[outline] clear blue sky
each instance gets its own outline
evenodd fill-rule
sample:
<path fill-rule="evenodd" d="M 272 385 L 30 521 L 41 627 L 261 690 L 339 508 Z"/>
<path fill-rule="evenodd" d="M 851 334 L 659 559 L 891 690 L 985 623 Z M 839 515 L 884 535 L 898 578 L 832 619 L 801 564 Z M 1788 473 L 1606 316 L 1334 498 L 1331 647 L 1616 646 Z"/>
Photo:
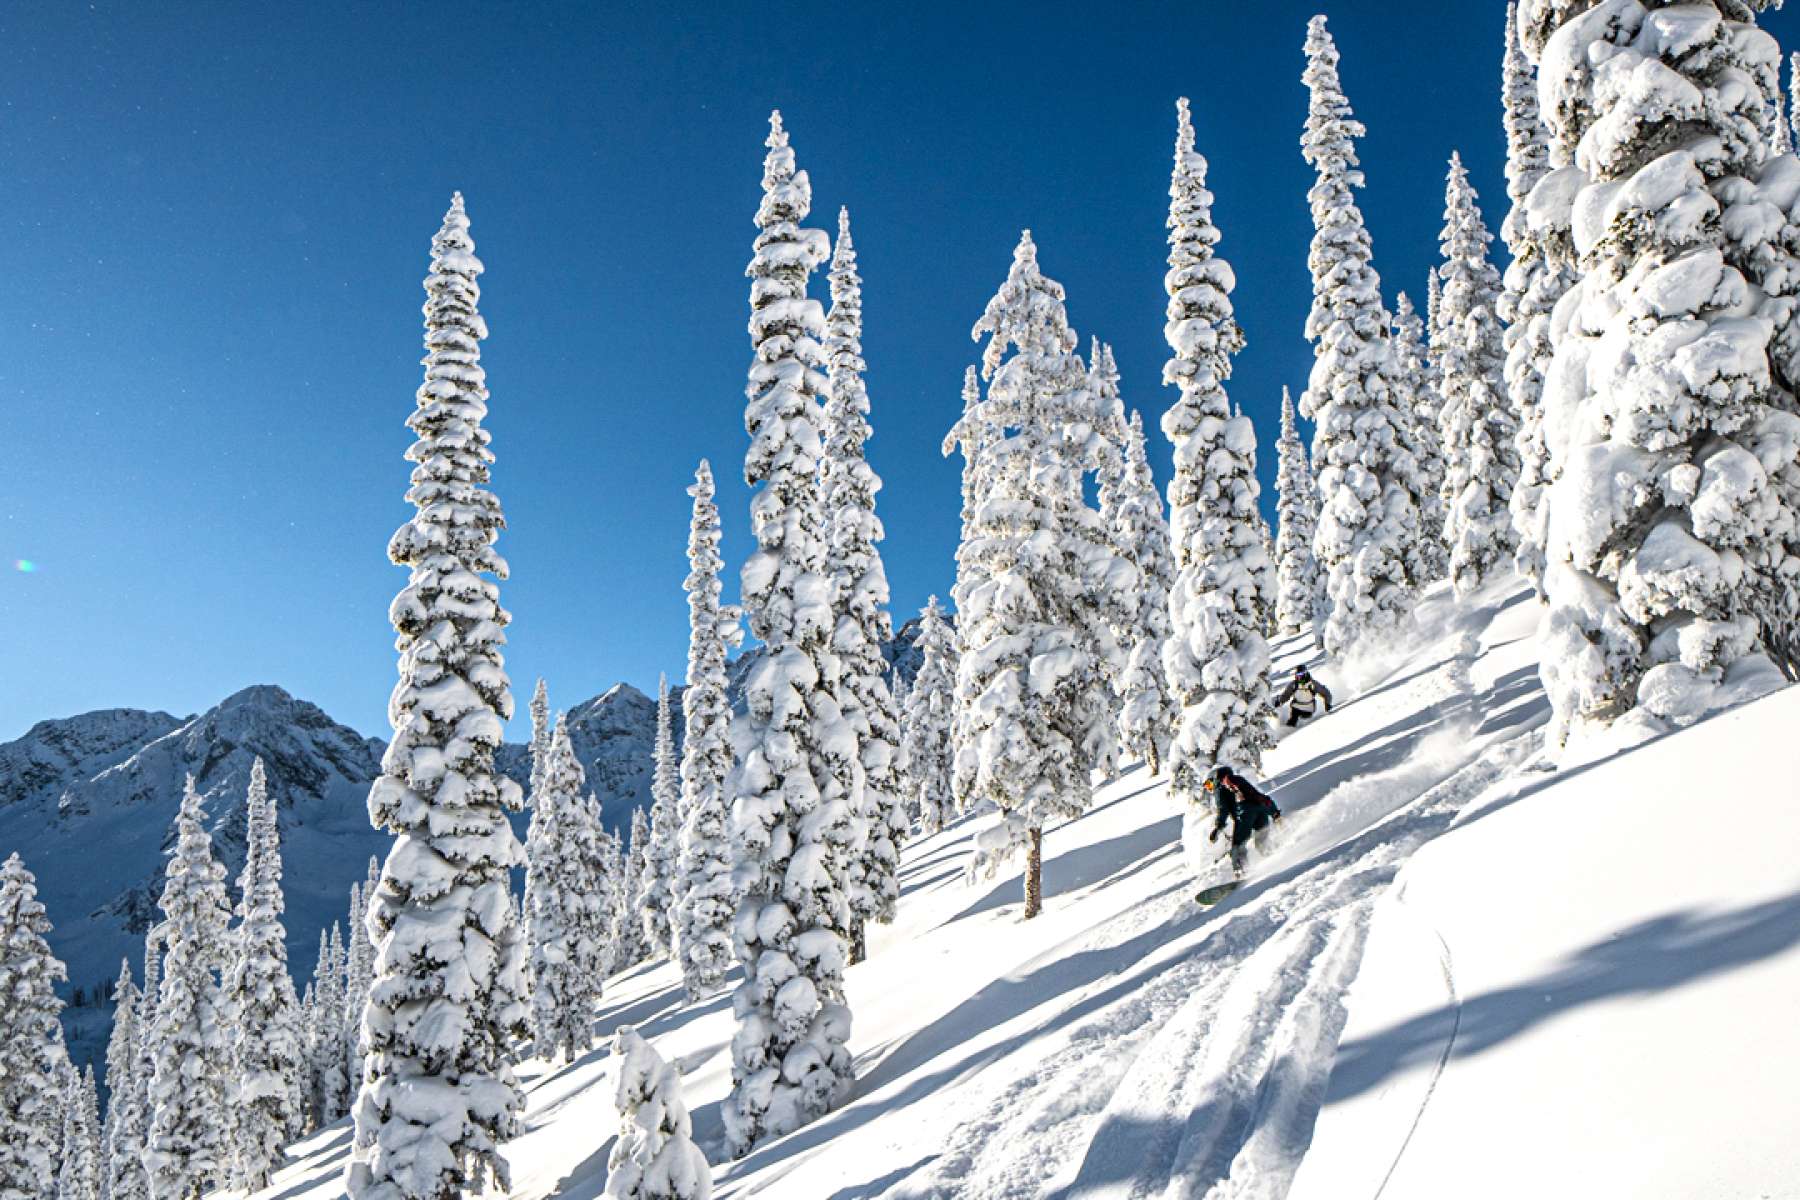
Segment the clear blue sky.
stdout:
<path fill-rule="evenodd" d="M 1045 270 L 1068 288 L 1073 325 L 1115 343 L 1127 400 L 1153 427 L 1172 394 L 1161 386 L 1165 211 L 1177 95 L 1191 96 L 1248 342 L 1230 389 L 1262 429 L 1267 487 L 1279 388 L 1305 381 L 1309 173 L 1299 155 L 1303 26 L 1321 0 L 1120 5 L 147 5 L 15 3 L 0 18 L 0 448 L 0 740 L 41 718 L 116 705 L 196 712 L 248 683 L 276 682 L 367 733 L 382 734 L 395 665 L 386 607 L 404 577 L 383 551 L 402 519 L 427 246 L 453 189 L 465 191 L 481 258 L 497 489 L 507 513 L 509 664 L 521 702 L 540 673 L 561 708 L 623 680 L 647 689 L 685 664 L 685 490 L 697 458 L 708 455 L 722 479 L 731 593 L 748 540 L 742 471 L 748 260 L 768 109 L 779 105 L 813 184 L 817 226 L 849 204 L 866 284 L 866 347 L 895 615 L 948 588 L 957 529 L 958 463 L 938 456 L 973 349 L 967 331 L 1004 275 L 1020 228 L 1033 228 Z M 1502 6 L 1493 0 L 1338 0 L 1328 3 L 1349 97 L 1366 125 L 1364 202 L 1385 287 L 1419 292 L 1435 254 L 1446 156 L 1461 149 L 1495 229 L 1504 210 L 1498 81 Z M 1764 21 L 1791 43 L 1800 13 Z"/>

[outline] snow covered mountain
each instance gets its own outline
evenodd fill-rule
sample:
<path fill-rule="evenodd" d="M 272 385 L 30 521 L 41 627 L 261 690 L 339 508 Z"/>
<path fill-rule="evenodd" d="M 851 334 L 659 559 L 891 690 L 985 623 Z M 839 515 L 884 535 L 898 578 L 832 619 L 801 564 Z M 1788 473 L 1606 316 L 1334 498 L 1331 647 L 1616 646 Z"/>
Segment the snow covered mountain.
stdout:
<path fill-rule="evenodd" d="M 1552 769 L 1540 743 L 1548 708 L 1538 677 L 1537 604 L 1511 581 L 1460 604 L 1441 586 L 1424 598 L 1419 635 L 1391 654 L 1322 668 L 1339 701 L 1333 713 L 1284 737 L 1264 771 L 1285 818 L 1244 888 L 1214 908 L 1197 908 L 1179 804 L 1139 768 L 1104 789 L 1085 816 L 1045 832 L 1045 912 L 1022 923 L 1017 873 L 970 881 L 966 870 L 982 816 L 905 847 L 898 923 L 871 928 L 871 957 L 847 972 L 857 1084 L 843 1107 L 735 1162 L 721 1152 L 733 1019 L 727 994 L 688 1005 L 673 966 L 652 962 L 608 981 L 597 1020 L 598 1047 L 571 1065 L 525 1062 L 526 1132 L 508 1146 L 515 1200 L 599 1197 L 615 1130 L 612 1029 L 633 1024 L 681 1073 L 697 1140 L 714 1164 L 716 1195 L 958 1200 L 1123 1200 L 1127 1197 L 1465 1196 L 1800 1197 L 1799 1099 L 1800 1031 L 1787 1013 L 1800 990 L 1799 809 L 1793 803 L 1788 732 L 1800 718 L 1800 689 L 1789 690 L 1598 764 Z M 337 1197 L 348 1140 L 341 1125 L 298 1144 L 264 1200 Z M 1283 669 L 1311 653 L 1305 634 L 1276 645 Z M 1715 798 L 1749 836 L 1704 826 Z"/>

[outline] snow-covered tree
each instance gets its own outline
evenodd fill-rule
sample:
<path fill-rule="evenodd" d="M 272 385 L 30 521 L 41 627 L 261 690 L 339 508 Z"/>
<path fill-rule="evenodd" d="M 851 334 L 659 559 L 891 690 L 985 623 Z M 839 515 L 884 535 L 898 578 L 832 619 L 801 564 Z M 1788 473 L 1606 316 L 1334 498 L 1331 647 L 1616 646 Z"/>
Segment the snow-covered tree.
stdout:
<path fill-rule="evenodd" d="M 160 926 L 152 926 L 145 939 L 143 982 L 137 1015 L 138 1032 L 137 1061 L 135 1072 L 136 1098 L 141 1118 L 137 1131 L 137 1141 L 141 1149 L 148 1148 L 154 1113 L 153 1081 L 158 1052 L 156 1011 L 161 989 L 161 965 Z M 140 1154 L 138 1179 L 141 1190 L 132 1200 L 140 1200 L 151 1195 L 151 1182 L 148 1165 Z"/>
<path fill-rule="evenodd" d="M 51 1200 L 62 1143 L 60 1069 L 66 1058 L 59 1016 L 62 1006 L 53 989 L 67 978 L 64 966 L 51 952 L 46 938 L 52 927 L 37 896 L 35 879 L 15 851 L 0 868 L 0 1200 Z"/>
<path fill-rule="evenodd" d="M 1789 102 L 1787 116 L 1791 134 L 1790 143 L 1794 145 L 1800 145 L 1800 50 L 1789 54 Z"/>
<path fill-rule="evenodd" d="M 619 1062 L 616 1101 L 621 1130 L 609 1157 L 606 1196 L 615 1200 L 708 1200 L 711 1195 L 710 1165 L 692 1138 L 691 1121 L 681 1088 L 680 1075 L 630 1026 L 621 1026 L 614 1035 L 613 1056 Z"/>
<path fill-rule="evenodd" d="M 1581 173 L 1567 163 L 1566 155 L 1552 155 L 1548 131 L 1541 118 L 1533 69 L 1518 39 L 1515 4 L 1508 4 L 1503 68 L 1504 123 L 1507 135 L 1506 178 L 1511 207 L 1501 231 L 1511 259 L 1503 278 L 1500 314 L 1505 326 L 1507 391 L 1518 422 L 1519 477 L 1509 501 L 1516 543 L 1515 566 L 1542 596 L 1545 536 L 1543 496 L 1550 470 L 1544 434 L 1544 379 L 1553 354 L 1552 333 L 1554 307 L 1576 279 L 1571 204 Z"/>
<path fill-rule="evenodd" d="M 878 546 L 884 533 L 874 505 L 882 482 L 867 462 L 865 448 L 871 429 L 861 347 L 862 317 L 861 285 L 847 210 L 840 210 L 838 234 L 829 271 L 831 306 L 825 321 L 828 394 L 823 411 L 823 455 L 820 461 L 820 490 L 827 526 L 826 563 L 837 621 L 830 645 L 841 665 L 837 697 L 845 718 L 856 734 L 861 789 L 852 788 L 860 851 L 845 869 L 852 914 L 851 962 L 860 961 L 865 952 L 865 924 L 893 920 L 898 897 L 899 849 L 909 829 L 900 800 L 897 764 L 900 742 L 898 715 L 887 681 L 883 647 L 892 637 L 888 585 Z"/>
<path fill-rule="evenodd" d="M 688 493 L 693 497 L 688 551 L 690 570 L 685 582 L 690 618 L 690 644 L 683 704 L 684 732 L 681 771 L 683 826 L 680 843 L 680 881 L 676 940 L 688 1000 L 697 1000 L 717 989 L 732 962 L 731 927 L 736 908 L 725 784 L 732 768 L 726 654 L 741 641 L 740 615 L 735 606 L 721 605 L 720 521 L 711 466 L 702 459 Z"/>
<path fill-rule="evenodd" d="M 486 486 L 493 457 L 481 425 L 489 398 L 478 350 L 487 328 L 477 309 L 480 272 L 460 192 L 435 239 L 426 288 L 426 372 L 409 425 L 419 437 L 407 454 L 416 464 L 408 497 L 419 510 L 390 540 L 388 556 L 411 572 L 390 610 L 400 652 L 399 677 L 388 708 L 395 732 L 368 801 L 372 823 L 396 836 L 369 919 L 376 946 L 376 974 L 364 1020 L 370 1059 L 355 1109 L 356 1131 L 345 1183 L 353 1200 L 435 1200 L 509 1177 L 497 1146 L 516 1132 L 523 1101 L 507 1060 L 509 1040 L 523 1034 L 527 1019 L 525 946 L 511 915 L 509 873 L 523 858 L 504 811 L 521 806 L 520 789 L 493 766 L 513 705 L 501 651 L 508 617 L 487 574 L 504 579 L 508 567 L 493 546 L 504 520 L 498 499 Z"/>
<path fill-rule="evenodd" d="M 338 923 L 334 922 L 329 930 L 320 930 L 319 953 L 312 982 L 313 1002 L 310 1033 L 307 1042 L 312 1083 L 312 1104 L 318 1126 L 327 1126 L 339 1120 L 349 1110 L 350 1090 L 341 1016 L 345 1002 L 345 961 Z"/>
<path fill-rule="evenodd" d="M 93 1070 L 90 1064 L 78 1075 L 71 1069 L 68 1074 L 69 1086 L 64 1101 L 60 1165 L 56 1179 L 55 1200 L 100 1200 L 100 1190 L 103 1176 L 99 1134 L 98 1100 Z"/>
<path fill-rule="evenodd" d="M 347 951 L 344 1037 L 352 1097 L 360 1089 L 365 1073 L 367 1047 L 362 1031 L 362 1021 L 373 980 L 375 963 L 374 947 L 369 935 L 368 919 L 374 896 L 380 882 L 380 862 L 371 856 L 366 877 L 362 884 L 353 886 L 349 915 L 350 934 Z"/>
<path fill-rule="evenodd" d="M 110 1095 L 102 1137 L 103 1174 L 101 1194 L 109 1200 L 148 1200 L 148 1181 L 142 1162 L 146 1116 L 143 1110 L 138 1051 L 140 1039 L 139 1018 L 142 997 L 133 980 L 128 959 L 124 961 L 113 993 L 114 1009 L 106 1057 L 106 1077 Z"/>
<path fill-rule="evenodd" d="M 1446 577 L 1449 569 L 1449 548 L 1445 538 L 1445 508 L 1441 493 L 1446 472 L 1445 448 L 1439 422 L 1441 403 L 1441 374 L 1433 369 L 1427 351 L 1425 326 L 1405 291 L 1397 294 L 1392 329 L 1393 378 L 1395 409 L 1407 419 L 1408 443 L 1413 447 L 1422 480 L 1428 485 L 1420 497 L 1420 527 L 1408 573 L 1421 583 Z M 1439 274 L 1434 270 L 1431 277 L 1435 284 Z"/>
<path fill-rule="evenodd" d="M 627 878 L 627 859 L 621 837 L 605 830 L 598 800 L 590 793 L 584 806 L 599 868 L 599 881 L 595 889 L 596 904 L 590 914 L 594 923 L 593 962 L 602 978 L 627 965 L 622 937 L 641 928 L 637 922 L 626 919 L 628 891 L 632 883 Z"/>
<path fill-rule="evenodd" d="M 1121 495 L 1110 530 L 1118 553 L 1136 565 L 1139 583 L 1134 595 L 1122 599 L 1136 611 L 1128 631 L 1129 659 L 1117 685 L 1121 701 L 1118 719 L 1119 745 L 1146 763 L 1151 774 L 1159 772 L 1168 750 L 1170 732 L 1179 718 L 1163 666 L 1164 650 L 1171 631 L 1168 598 L 1174 572 L 1169 529 L 1148 460 L 1144 430 L 1139 413 L 1132 412 L 1127 427 Z"/>
<path fill-rule="evenodd" d="M 1041 911 L 1041 835 L 1047 821 L 1080 815 L 1091 799 L 1093 769 L 1114 744 L 1115 720 L 1105 685 L 1108 665 L 1120 656 L 1112 631 L 1122 623 L 1118 599 L 1128 594 L 1135 567 L 1115 554 L 1100 515 L 1084 501 L 1085 478 L 1101 466 L 1110 450 L 1096 426 L 1101 417 L 1065 311 L 1063 287 L 1041 273 L 1029 230 L 1016 248 L 1008 277 L 974 328 L 975 337 L 988 336 L 982 367 L 990 388 L 976 415 L 986 428 L 978 463 L 979 497 L 964 557 L 966 594 L 959 599 L 958 707 L 965 729 L 954 766 L 959 807 L 990 800 L 1002 811 L 1001 822 L 981 836 L 979 866 L 991 871 L 1022 848 L 1025 852 L 1025 919 Z M 960 424 L 946 445 L 975 440 Z"/>
<path fill-rule="evenodd" d="M 954 752 L 951 739 L 951 727 L 954 715 L 957 662 L 956 636 L 934 594 L 922 613 L 916 642 L 922 661 L 907 698 L 903 752 L 914 801 L 923 828 L 927 834 L 940 830 L 956 813 L 954 797 Z"/>
<path fill-rule="evenodd" d="M 1297 632 L 1315 616 L 1319 579 L 1312 544 L 1317 518 L 1317 492 L 1298 428 L 1290 391 L 1284 386 L 1281 407 L 1281 433 L 1277 443 L 1278 464 L 1276 485 L 1278 524 L 1276 544 L 1278 571 L 1278 598 L 1276 630 L 1283 635 Z"/>
<path fill-rule="evenodd" d="M 640 963 L 651 954 L 644 915 L 644 895 L 648 882 L 651 833 L 648 815 L 643 809 L 633 809 L 629 825 L 629 843 L 624 849 L 623 871 L 618 898 L 614 934 L 615 956 L 614 969 L 623 969 Z"/>
<path fill-rule="evenodd" d="M 238 924 L 233 937 L 233 956 L 224 991 L 233 1016 L 228 1100 L 234 1113 L 232 1185 L 247 1191 L 262 1190 L 298 1122 L 295 1082 L 304 1067 L 298 1004 L 288 967 L 277 810 L 270 795 L 261 757 L 253 763 L 247 798 L 247 847 L 245 864 L 239 880 Z"/>
<path fill-rule="evenodd" d="M 583 910 L 591 883 L 591 866 L 583 860 L 581 802 L 586 779 L 569 741 L 566 718 L 557 717 L 530 824 L 527 845 L 528 881 L 525 918 L 529 937 L 534 988 L 532 996 L 533 1032 L 539 1057 L 572 1061 L 591 1048 L 593 1012 L 599 978 L 583 970 L 579 945 L 586 932 Z"/>
<path fill-rule="evenodd" d="M 1525 49 L 1538 60 L 1542 112 L 1554 142 L 1587 179 L 1573 206 L 1581 279 L 1557 309 L 1555 357 L 1545 383 L 1545 430 L 1550 462 L 1543 673 L 1557 741 L 1621 722 L 1628 737 L 1679 727 L 1714 709 L 1779 686 L 1780 676 L 1761 650 L 1746 566 L 1760 559 L 1783 513 L 1758 443 L 1770 420 L 1770 323 L 1742 318 L 1755 297 L 1745 275 L 1748 252 L 1766 239 L 1738 240 L 1739 225 L 1762 215 L 1754 177 L 1766 158 L 1766 122 L 1779 48 L 1754 22 L 1763 0 L 1717 0 L 1665 11 L 1624 2 L 1595 7 L 1575 0 L 1526 0 L 1519 12 Z"/>
<path fill-rule="evenodd" d="M 1447 470 L 1442 495 L 1452 583 L 1458 597 L 1472 594 L 1497 569 L 1510 561 L 1516 542 L 1509 503 L 1518 474 L 1517 423 L 1504 381 L 1504 335 L 1500 319 L 1501 277 L 1488 258 L 1489 235 L 1459 154 L 1452 153 L 1447 177 L 1445 219 L 1440 238 L 1442 261 L 1438 271 L 1442 288 L 1439 317 L 1443 345 L 1440 424 Z"/>
<path fill-rule="evenodd" d="M 681 797 L 678 760 L 674 746 L 667 675 L 659 677 L 658 709 L 653 755 L 652 798 L 649 841 L 647 845 L 641 900 L 646 939 L 653 953 L 673 950 L 672 929 L 679 847 Z"/>
<path fill-rule="evenodd" d="M 1247 418 L 1233 414 L 1224 387 L 1243 337 L 1228 298 L 1236 280 L 1230 266 L 1213 251 L 1220 235 L 1211 218 L 1212 195 L 1206 186 L 1207 161 L 1196 150 L 1186 98 L 1178 101 L 1178 129 L 1170 193 L 1166 338 L 1172 352 L 1162 378 L 1181 393 L 1162 419 L 1162 431 L 1174 446 L 1174 474 L 1169 486 L 1170 538 L 1176 575 L 1169 602 L 1172 631 L 1164 650 L 1164 667 L 1181 719 L 1169 751 L 1173 791 L 1193 806 L 1203 799 L 1202 782 L 1216 763 L 1254 771 L 1270 738 L 1269 650 L 1263 632 L 1265 603 L 1259 578 L 1266 565 L 1258 509 L 1255 432 Z"/>
<path fill-rule="evenodd" d="M 1771 93 L 1771 131 L 1769 145 L 1769 153 L 1772 158 L 1793 153 L 1792 132 L 1782 90 L 1779 84 L 1779 59 L 1777 65 L 1777 82 Z"/>
<path fill-rule="evenodd" d="M 534 803 L 537 790 L 541 782 L 543 769 L 548 756 L 551 733 L 550 722 L 550 712 L 545 681 L 541 676 L 536 683 L 529 706 L 532 725 L 532 734 L 529 746 L 531 769 L 527 799 L 528 803 Z"/>
<path fill-rule="evenodd" d="M 219 981 L 229 958 L 228 931 L 229 916 L 224 867 L 214 858 L 201 798 L 189 776 L 176 822 L 176 847 L 167 867 L 160 905 L 164 916 L 161 992 L 156 1008 L 156 1057 L 151 1089 L 151 1132 L 145 1156 L 156 1200 L 189 1200 L 210 1187 L 225 1182 L 231 1163 L 228 1075 L 230 1070 L 229 1009 Z"/>
<path fill-rule="evenodd" d="M 756 548 L 742 569 L 740 592 L 751 631 L 765 646 L 766 658 L 744 685 L 745 713 L 733 730 L 738 759 L 731 784 L 735 882 L 742 897 L 733 933 L 745 980 L 734 994 L 733 1087 L 723 1109 L 727 1138 L 735 1157 L 822 1114 L 847 1096 L 851 1080 L 850 1017 L 842 986 L 852 914 L 840 867 L 860 854 L 855 820 L 857 740 L 840 707 L 840 664 L 831 644 L 835 628 L 819 477 L 824 319 L 819 304 L 806 296 L 810 274 L 827 256 L 827 236 L 801 225 L 810 210 L 810 186 L 776 112 L 771 120 L 752 262 L 750 333 L 755 350 L 748 381 L 746 482 L 757 488 L 750 509 Z"/>
<path fill-rule="evenodd" d="M 1315 299 L 1305 329 L 1317 356 L 1299 410 L 1315 423 L 1312 463 L 1322 503 L 1314 551 L 1324 578 L 1328 608 L 1323 639 L 1327 652 L 1340 658 L 1366 635 L 1393 631 L 1411 616 L 1417 582 L 1411 575 L 1425 483 L 1408 436 L 1412 416 L 1399 410 L 1379 278 L 1372 264 L 1372 244 L 1353 193 L 1363 182 L 1353 141 L 1365 131 L 1354 118 L 1338 78 L 1339 55 L 1322 15 L 1309 22 L 1304 79 L 1311 98 L 1301 149 L 1318 176 L 1308 195 L 1316 230 L 1309 255 Z"/>
<path fill-rule="evenodd" d="M 961 474 L 961 518 L 955 577 L 951 591 L 952 604 L 959 615 L 956 631 L 959 659 L 963 644 L 960 617 L 968 594 L 977 583 L 980 564 L 974 561 L 973 532 L 976 512 L 983 493 L 981 471 L 986 447 L 991 438 L 981 400 L 979 368 L 972 365 L 966 368 L 962 393 L 963 406 L 962 415 L 943 441 L 942 452 L 946 457 L 960 449 L 963 459 Z M 969 723 L 973 709 L 959 700 L 954 708 L 951 729 L 951 742 L 953 759 L 969 741 Z"/>

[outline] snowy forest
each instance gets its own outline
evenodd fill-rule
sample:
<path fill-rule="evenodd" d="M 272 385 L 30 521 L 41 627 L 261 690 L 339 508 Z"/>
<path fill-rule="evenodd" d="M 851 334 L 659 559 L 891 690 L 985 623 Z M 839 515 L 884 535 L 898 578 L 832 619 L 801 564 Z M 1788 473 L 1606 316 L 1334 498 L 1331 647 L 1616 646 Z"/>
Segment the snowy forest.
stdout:
<path fill-rule="evenodd" d="M 259 757 L 242 798 L 243 870 L 230 879 L 202 792 L 188 776 L 141 962 L 113 983 L 102 1072 L 65 1045 L 67 975 L 31 863 L 14 851 L 0 869 L 0 1200 L 196 1200 L 208 1194 L 444 1200 L 454 1197 L 1264 1197 L 1363 1194 L 1317 1163 L 1356 1160 L 1357 1129 L 1319 1114 L 1375 1095 L 1366 1020 L 1400 872 L 1418 851 L 1418 895 L 1448 891 L 1455 836 L 1493 838 L 1491 887 L 1550 892 L 1554 853 L 1506 824 L 1542 792 L 1565 808 L 1668 791 L 1639 848 L 1646 895 L 1712 863 L 1675 782 L 1686 764 L 1792 737 L 1800 633 L 1800 70 L 1757 19 L 1780 0 L 1513 0 L 1492 23 L 1504 107 L 1477 137 L 1505 138 L 1505 195 L 1480 196 L 1457 152 L 1444 161 L 1436 266 L 1423 280 L 1383 280 L 1362 210 L 1363 136 L 1325 15 L 1302 32 L 1309 242 L 1311 371 L 1261 430 L 1231 393 L 1239 327 L 1231 231 L 1215 224 L 1206 140 L 1187 99 L 1170 97 L 1162 412 L 1154 430 L 1127 404 L 1113 347 L 1072 327 L 1055 246 L 1026 231 L 992 251 L 993 298 L 968 316 L 975 358 L 943 401 L 942 454 L 961 466 L 960 545 L 923 612 L 892 612 L 871 442 L 881 428 L 880 363 L 864 363 L 863 277 L 849 209 L 815 214 L 804 130 L 769 114 L 750 255 L 743 512 L 722 511 L 715 463 L 693 456 L 685 590 L 686 675 L 660 682 L 646 806 L 611 824 L 545 679 L 530 690 L 529 781 L 521 787 L 498 760 L 518 696 L 506 669 L 505 516 L 493 473 L 508 449 L 489 434 L 476 195 L 454 194 L 428 246 L 422 380 L 406 420 L 409 516 L 385 547 L 406 578 L 388 609 L 398 667 L 366 818 L 385 838 L 307 963 L 289 962 L 280 797 Z M 1798 1035 L 1765 1046 L 1779 1068 L 1727 1185 L 1791 1196 Z M 1730 926 L 1794 979 L 1793 815 L 1772 819 L 1739 879 L 1780 879 L 1785 894 Z M 1691 1176 L 1587 1176 L 1567 1146 L 1545 1195 L 1695 1195 Z M 1408 1194 L 1491 1194 L 1453 1170 L 1457 1143 L 1422 1137 Z M 1041 999 L 1007 998 L 1095 954 L 1078 1010 L 1033 1018 Z M 1618 971 L 1731 954 L 1694 935 L 1636 947 Z M 941 1015 L 929 991 L 959 971 L 978 979 L 940 1046 L 916 1033 Z M 1435 1017 L 1417 1016 L 1388 1079 L 1431 1067 Z M 1013 1072 L 978 1100 L 972 1067 L 940 1059 L 967 1045 Z M 997 945 L 1029 947 L 1031 972 L 994 959 Z M 1131 997 L 1094 997 L 1159 961 Z M 1152 897 L 1176 936 L 1146 940 Z M 741 563 L 724 558 L 731 528 L 754 539 Z M 1596 893 L 1626 887 L 1573 866 Z"/>

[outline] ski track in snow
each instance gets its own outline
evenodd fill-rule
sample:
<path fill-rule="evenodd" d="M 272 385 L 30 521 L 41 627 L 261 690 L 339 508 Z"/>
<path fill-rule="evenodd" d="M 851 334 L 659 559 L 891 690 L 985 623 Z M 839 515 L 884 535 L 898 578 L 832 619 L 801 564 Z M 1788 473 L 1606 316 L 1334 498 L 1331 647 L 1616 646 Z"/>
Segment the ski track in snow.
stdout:
<path fill-rule="evenodd" d="M 1446 830 L 1469 803 L 1511 775 L 1539 744 L 1535 727 L 1497 740 L 1467 758 L 1484 699 L 1469 683 L 1469 664 L 1480 648 L 1469 635 L 1440 667 L 1445 702 L 1466 701 L 1469 711 L 1446 721 L 1447 738 L 1424 738 L 1408 758 L 1376 776 L 1343 783 L 1351 809 L 1382 781 L 1403 798 L 1384 802 L 1363 828 L 1337 841 L 1330 793 L 1293 823 L 1285 842 L 1324 838 L 1326 846 L 1274 847 L 1266 875 L 1220 906 L 1210 933 L 1174 961 L 1156 962 L 1154 950 L 1121 966 L 1147 977 L 1122 998 L 1096 1010 L 1054 1049 L 957 1104 L 965 1114 L 930 1167 L 881 1193 L 892 1200 L 1020 1200 L 1051 1196 L 1061 1200 L 1277 1200 L 1286 1194 L 1311 1139 L 1347 1014 L 1344 998 L 1358 972 L 1375 904 L 1415 849 Z M 1121 914 L 1083 939 L 1091 946 L 1162 945 L 1195 915 L 1186 887 L 1138 910 Z M 1442 758 L 1445 741 L 1460 745 L 1465 759 L 1453 769 Z"/>
<path fill-rule="evenodd" d="M 1453 958 L 1450 948 L 1441 931 L 1432 926 L 1431 931 L 1440 948 L 1440 963 L 1450 1010 L 1453 1015 L 1452 1026 L 1426 1087 L 1418 1108 L 1397 1152 L 1371 1200 L 1380 1200 L 1412 1141 L 1452 1055 L 1461 1026 L 1463 1014 L 1461 996 L 1455 979 Z"/>

